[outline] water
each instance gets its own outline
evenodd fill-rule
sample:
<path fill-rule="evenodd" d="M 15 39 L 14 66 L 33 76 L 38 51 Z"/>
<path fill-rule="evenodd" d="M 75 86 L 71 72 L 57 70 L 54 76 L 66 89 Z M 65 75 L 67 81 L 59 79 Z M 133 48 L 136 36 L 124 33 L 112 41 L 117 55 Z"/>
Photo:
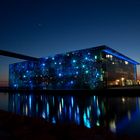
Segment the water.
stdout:
<path fill-rule="evenodd" d="M 18 94 L 8 93 L 0 93 L 0 109 L 16 113 L 16 114 L 25 115 L 31 117 L 37 117 L 45 119 L 45 120 L 54 124 L 60 123 L 75 124 L 84 126 L 90 129 L 91 128 L 95 126 L 100 127 L 104 126 L 111 130 L 112 132 L 116 133 L 132 135 L 140 135 L 139 133 L 140 127 L 140 97 L 112 97 L 96 96 L 92 95 L 84 96 L 76 95 L 78 96 L 70 95 L 61 96 L 57 95 L 35 94 L 27 94 L 21 93 L 23 94 L 16 93 Z"/>

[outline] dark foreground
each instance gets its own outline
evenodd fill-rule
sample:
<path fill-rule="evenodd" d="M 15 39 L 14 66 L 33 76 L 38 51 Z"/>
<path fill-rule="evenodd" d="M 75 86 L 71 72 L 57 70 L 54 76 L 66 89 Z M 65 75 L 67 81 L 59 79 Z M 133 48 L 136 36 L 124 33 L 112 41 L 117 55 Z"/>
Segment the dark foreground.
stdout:
<path fill-rule="evenodd" d="M 13 113 L 11 113 L 3 111 L 0 110 L 0 140 L 7 140 L 14 139 L 29 140 L 27 139 L 34 140 L 40 139 L 55 140 L 64 140 L 68 139 L 73 140 L 94 140 L 92 139 L 99 140 L 110 140 L 108 139 L 116 140 L 120 140 L 129 139 L 127 140 L 136 139 L 140 139 L 140 138 L 131 137 L 125 136 L 120 136 L 116 135 L 109 131 L 105 128 L 101 128 L 97 127 L 95 128 L 89 129 L 85 127 L 82 127 L 74 125 L 59 125 L 61 124 L 54 125 L 50 124 L 44 120 L 42 119 L 33 118 L 22 116 L 16 115 Z"/>

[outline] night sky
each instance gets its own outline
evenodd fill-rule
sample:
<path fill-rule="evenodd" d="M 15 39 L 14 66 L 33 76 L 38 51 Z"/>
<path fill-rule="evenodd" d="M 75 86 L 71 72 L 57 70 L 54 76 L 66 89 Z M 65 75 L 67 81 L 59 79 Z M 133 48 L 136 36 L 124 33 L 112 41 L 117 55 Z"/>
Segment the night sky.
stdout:
<path fill-rule="evenodd" d="M 140 62 L 140 0 L 0 0 L 0 49 L 16 52 L 33 56 L 38 57 L 43 57 L 65 52 L 86 48 L 94 47 L 100 45 L 106 45 L 118 51 L 139 62 Z M 0 81 L 4 81 L 8 79 L 8 65 L 22 60 L 15 59 L 2 56 L 0 56 Z M 138 68 L 138 72 L 140 76 L 140 68 Z"/>

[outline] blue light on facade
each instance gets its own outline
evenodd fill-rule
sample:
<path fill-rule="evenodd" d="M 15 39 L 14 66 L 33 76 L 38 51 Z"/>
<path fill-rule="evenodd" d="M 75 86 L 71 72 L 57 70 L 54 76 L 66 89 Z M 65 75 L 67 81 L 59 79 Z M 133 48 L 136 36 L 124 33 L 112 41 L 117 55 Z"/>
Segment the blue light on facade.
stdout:
<path fill-rule="evenodd" d="M 109 49 L 106 49 L 102 51 L 105 52 L 108 54 L 110 54 L 116 57 L 129 62 L 133 64 L 138 65 L 139 63 L 133 60 L 127 58 L 123 56 L 116 53 L 114 53 L 110 50 Z"/>
<path fill-rule="evenodd" d="M 136 66 L 134 68 L 134 76 L 135 76 L 134 80 L 136 80 L 136 67 L 137 62 L 130 59 L 118 53 L 114 53 L 111 49 L 102 49 L 104 50 L 90 48 L 92 49 L 81 50 L 64 54 L 57 55 L 53 57 L 41 58 L 40 58 L 38 62 L 32 62 L 28 61 L 12 64 L 10 65 L 9 70 L 9 84 L 11 88 L 20 89 L 24 88 L 31 89 L 37 88 L 42 89 L 83 89 L 87 88 L 89 89 L 104 88 L 104 78 L 106 70 L 103 67 L 102 59 L 101 55 L 103 54 L 102 52 L 112 55 L 118 58 L 129 62 Z M 94 61 L 97 59 L 102 61 Z M 104 71 L 104 73 L 101 72 Z"/>

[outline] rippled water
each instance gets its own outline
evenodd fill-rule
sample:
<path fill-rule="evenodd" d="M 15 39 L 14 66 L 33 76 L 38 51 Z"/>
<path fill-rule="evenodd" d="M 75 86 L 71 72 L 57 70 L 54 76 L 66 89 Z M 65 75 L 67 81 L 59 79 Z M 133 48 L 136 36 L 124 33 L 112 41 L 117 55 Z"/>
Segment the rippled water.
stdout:
<path fill-rule="evenodd" d="M 66 96 L 59 95 L 35 94 L 4 93 L 0 93 L 0 109 L 5 110 L 10 112 L 14 112 L 17 114 L 24 115 L 32 117 L 35 117 L 44 118 L 45 120 L 54 124 L 59 123 L 72 123 L 85 126 L 89 128 L 96 126 L 101 127 L 101 126 L 105 126 L 113 132 L 116 133 L 123 133 L 134 135 L 140 135 L 139 133 L 140 127 L 140 98 L 138 97 L 110 97 L 98 96 L 90 95 L 84 96 L 76 95 L 78 96 L 70 95 L 64 95 Z"/>

